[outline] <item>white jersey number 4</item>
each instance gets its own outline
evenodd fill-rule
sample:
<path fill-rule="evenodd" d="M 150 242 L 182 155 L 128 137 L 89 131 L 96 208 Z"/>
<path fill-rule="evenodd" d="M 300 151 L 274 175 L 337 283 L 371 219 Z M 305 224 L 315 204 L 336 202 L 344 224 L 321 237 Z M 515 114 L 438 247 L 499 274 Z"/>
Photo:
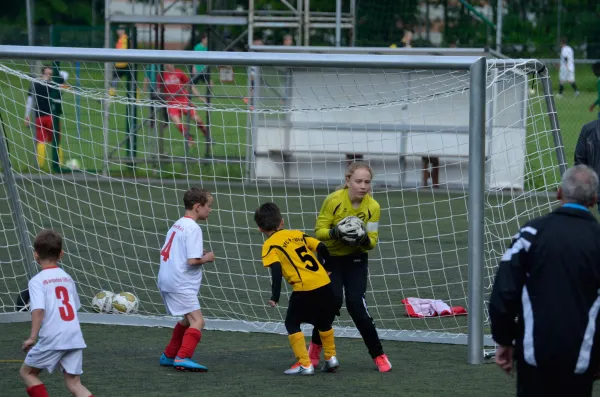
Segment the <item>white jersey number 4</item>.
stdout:
<path fill-rule="evenodd" d="M 160 254 L 161 254 L 162 257 L 164 262 L 168 261 L 170 255 L 170 251 L 176 234 L 176 232 L 174 231 L 166 244 Z"/>

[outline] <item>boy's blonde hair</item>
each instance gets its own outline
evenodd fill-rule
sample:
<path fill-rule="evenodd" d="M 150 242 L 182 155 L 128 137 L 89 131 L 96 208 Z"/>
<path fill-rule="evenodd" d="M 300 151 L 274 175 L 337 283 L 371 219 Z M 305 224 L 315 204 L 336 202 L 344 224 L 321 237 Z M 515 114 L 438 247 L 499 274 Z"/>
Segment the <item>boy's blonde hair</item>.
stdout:
<path fill-rule="evenodd" d="M 348 167 L 345 173 L 344 182 L 344 184 L 337 187 L 336 190 L 346 189 L 349 187 L 347 182 L 351 177 L 354 173 L 356 171 L 359 169 L 365 169 L 370 173 L 371 177 L 372 180 L 373 176 L 373 172 L 372 169 L 367 163 L 363 162 L 352 162 Z"/>

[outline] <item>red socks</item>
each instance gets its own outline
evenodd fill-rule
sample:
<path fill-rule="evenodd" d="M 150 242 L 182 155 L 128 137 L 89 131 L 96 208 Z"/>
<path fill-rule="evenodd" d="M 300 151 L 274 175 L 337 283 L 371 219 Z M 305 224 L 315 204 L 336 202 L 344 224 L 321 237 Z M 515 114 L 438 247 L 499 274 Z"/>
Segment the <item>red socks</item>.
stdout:
<path fill-rule="evenodd" d="M 179 123 L 178 125 L 177 123 L 177 129 L 184 135 L 185 135 L 187 131 L 186 130 L 184 127 L 183 123 Z"/>
<path fill-rule="evenodd" d="M 194 328 L 188 328 L 185 332 L 181 346 L 177 354 L 177 357 L 182 358 L 190 358 L 192 357 L 197 346 L 200 341 L 201 337 L 201 332 Z"/>
<path fill-rule="evenodd" d="M 26 391 L 29 397 L 49 397 L 49 396 L 46 389 L 44 384 L 37 384 L 39 385 L 32 386 L 26 389 Z"/>
<path fill-rule="evenodd" d="M 183 326 L 178 321 L 173 330 L 171 339 L 169 343 L 164 351 L 165 356 L 169 358 L 174 358 L 181 347 L 185 333 L 188 327 Z"/>
<path fill-rule="evenodd" d="M 29 397 L 49 397 L 49 396 L 46 389 L 44 384 L 40 384 L 27 388 L 26 391 Z M 93 397 L 93 395 L 88 396 Z"/>

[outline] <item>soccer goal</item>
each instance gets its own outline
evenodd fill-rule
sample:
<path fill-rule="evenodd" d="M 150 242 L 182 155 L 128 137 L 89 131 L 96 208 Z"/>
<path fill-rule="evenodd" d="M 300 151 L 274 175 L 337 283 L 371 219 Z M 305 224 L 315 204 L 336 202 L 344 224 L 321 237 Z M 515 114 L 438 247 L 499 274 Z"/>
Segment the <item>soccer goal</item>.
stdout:
<path fill-rule="evenodd" d="M 534 60 L 495 59 L 477 55 L 466 56 L 183 52 L 0 46 L 0 115 L 1 119 L 0 150 L 4 178 L 0 181 L 0 227 L 7 243 L 1 247 L 0 322 L 29 320 L 17 299 L 37 269 L 31 254 L 31 240 L 40 228 L 51 227 L 62 233 L 66 245 L 63 266 L 77 281 L 83 307 L 82 321 L 149 326 L 172 325 L 175 320 L 166 316 L 156 283 L 159 253 L 167 229 L 181 214 L 181 193 L 191 185 L 201 185 L 214 193 L 213 213 L 203 228 L 207 245 L 216 253 L 217 262 L 206 267 L 200 297 L 208 329 L 284 333 L 286 297 L 276 309 L 267 306 L 271 279 L 259 260 L 262 237 L 253 222 L 253 212 L 262 202 L 275 201 L 283 210 L 287 226 L 313 233 L 315 219 L 324 197 L 342 183 L 345 167 L 358 158 L 374 168 L 373 195 L 382 207 L 379 245 L 370 255 L 369 285 L 366 299 L 382 339 L 469 344 L 469 363 L 481 363 L 484 346 L 494 346 L 488 334 L 485 304 L 498 260 L 520 224 L 551 209 L 555 201 L 555 189 L 566 164 L 548 76 L 544 65 Z M 60 146 L 64 160 L 57 173 L 36 166 L 36 126 L 26 127 L 23 118 L 29 87 L 41 79 L 30 75 L 28 62 L 59 62 L 62 72 L 79 66 L 79 86 L 42 82 L 61 94 Z M 163 88 L 137 96 L 108 94 L 114 62 L 127 62 L 144 70 L 160 63 L 159 71 L 178 69 L 185 75 L 196 64 L 215 66 L 211 102 L 194 95 L 190 83 L 183 78 L 175 91 Z M 140 302 L 136 314 L 95 314 L 92 305 L 93 296 L 99 291 L 132 292 Z M 402 301 L 409 298 L 431 299 L 466 308 L 468 315 L 412 317 Z M 111 156 L 131 131 L 122 131 L 123 119 L 135 114 L 137 126 L 136 158 Z M 336 321 L 337 336 L 360 337 L 344 309 Z M 227 79 L 217 78 L 219 69 L 227 69 Z M 137 107 L 137 112 L 124 112 L 125 107 Z M 202 150 L 210 142 L 210 156 Z"/>

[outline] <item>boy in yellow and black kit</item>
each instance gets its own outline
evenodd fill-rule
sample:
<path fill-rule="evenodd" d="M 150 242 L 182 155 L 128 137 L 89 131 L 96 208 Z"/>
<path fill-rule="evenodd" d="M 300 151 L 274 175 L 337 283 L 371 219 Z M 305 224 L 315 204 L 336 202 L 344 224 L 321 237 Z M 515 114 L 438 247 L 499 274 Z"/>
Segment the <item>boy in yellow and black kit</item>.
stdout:
<path fill-rule="evenodd" d="M 276 307 L 280 295 L 282 275 L 293 288 L 289 301 L 285 324 L 291 346 L 297 359 L 297 363 L 283 373 L 290 375 L 314 375 L 314 367 L 309 359 L 305 339 L 300 327 L 301 323 L 311 323 L 319 333 L 322 343 L 325 359 L 322 372 L 334 372 L 339 366 L 336 354 L 332 324 L 335 317 L 334 298 L 329 277 L 326 270 L 317 258 L 314 252 L 318 252 L 326 261 L 329 256 L 328 250 L 324 244 L 300 231 L 284 229 L 284 222 L 279 209 L 275 203 L 264 203 L 255 213 L 255 219 L 260 231 L 268 236 L 262 248 L 262 260 L 265 267 L 270 267 L 272 275 L 272 296 L 269 303 L 272 307 Z"/>

